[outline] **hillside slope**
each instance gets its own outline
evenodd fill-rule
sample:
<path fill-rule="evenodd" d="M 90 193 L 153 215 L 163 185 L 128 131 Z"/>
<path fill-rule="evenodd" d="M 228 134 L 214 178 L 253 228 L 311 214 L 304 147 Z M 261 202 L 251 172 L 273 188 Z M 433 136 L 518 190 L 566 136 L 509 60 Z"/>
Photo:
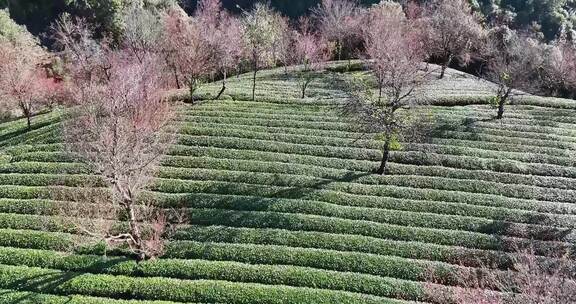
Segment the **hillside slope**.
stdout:
<path fill-rule="evenodd" d="M 180 139 L 166 158 L 150 191 L 165 208 L 186 208 L 191 223 L 177 232 L 162 259 L 139 264 L 121 257 L 106 257 L 84 254 L 72 247 L 77 238 L 52 219 L 57 201 L 49 199 L 48 187 L 78 187 L 93 179 L 83 165 L 70 162 L 59 143 L 58 111 L 34 118 L 33 131 L 26 131 L 24 120 L 0 124 L 0 303 L 124 303 L 121 299 L 136 299 L 158 304 L 160 300 L 177 302 L 228 303 L 399 303 L 411 301 L 442 302 L 429 290 L 450 288 L 437 284 L 425 289 L 423 284 L 433 271 L 446 286 L 459 283 L 447 271 L 457 272 L 489 262 L 505 268 L 513 251 L 534 242 L 537 254 L 573 245 L 575 239 L 576 205 L 576 106 L 570 101 L 527 97 L 508 107 L 503 121 L 492 120 L 495 111 L 487 105 L 444 106 L 435 104 L 418 110 L 432 118 L 432 138 L 403 144 L 403 150 L 392 153 L 389 176 L 368 174 L 379 164 L 381 142 L 365 136 L 338 115 L 338 105 L 346 95 L 330 87 L 330 75 L 312 84 L 309 98 L 300 101 L 296 83 L 279 70 L 260 73 L 257 102 L 246 101 L 250 85 L 248 74 L 231 80 L 225 100 L 180 105 L 176 124 L 180 124 Z M 468 76 L 452 71 L 444 81 L 435 83 L 429 95 L 440 104 L 466 104 L 488 99 L 488 87 Z M 205 92 L 217 92 L 218 83 L 203 88 Z"/>

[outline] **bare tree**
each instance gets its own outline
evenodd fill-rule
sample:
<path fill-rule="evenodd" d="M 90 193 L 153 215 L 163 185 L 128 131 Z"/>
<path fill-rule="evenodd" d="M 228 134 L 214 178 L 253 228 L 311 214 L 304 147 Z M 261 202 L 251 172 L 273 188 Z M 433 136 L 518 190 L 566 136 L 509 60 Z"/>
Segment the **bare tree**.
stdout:
<path fill-rule="evenodd" d="M 223 77 L 222 82 L 222 87 L 215 99 L 219 99 L 226 89 L 226 84 L 229 71 L 237 67 L 245 55 L 242 26 L 239 20 L 225 11 L 220 0 L 200 0 L 198 4 L 195 17 L 198 19 L 198 23 L 204 40 L 211 46 L 217 71 L 221 73 Z"/>
<path fill-rule="evenodd" d="M 284 67 L 284 74 L 287 75 L 290 66 L 296 63 L 296 58 L 294 50 L 295 46 L 295 33 L 294 29 L 290 26 L 289 26 L 282 31 L 281 35 L 276 44 L 277 52 L 277 59 L 280 64 Z"/>
<path fill-rule="evenodd" d="M 357 1 L 353 0 L 322 0 L 319 6 L 312 10 L 312 14 L 318 25 L 323 37 L 336 44 L 336 59 L 341 60 L 344 51 L 351 53 L 354 44 L 360 38 L 361 26 L 359 15 L 359 9 Z"/>
<path fill-rule="evenodd" d="M 312 31 L 310 21 L 306 18 L 300 18 L 300 31 L 296 33 L 295 38 L 294 56 L 299 66 L 298 76 L 301 92 L 301 98 L 306 98 L 306 89 L 316 76 L 318 71 L 322 68 L 324 63 L 330 58 L 331 49 L 328 42 Z"/>
<path fill-rule="evenodd" d="M 61 51 L 66 71 L 76 82 L 82 82 L 89 83 L 96 82 L 103 78 L 107 78 L 111 64 L 109 61 L 112 51 L 106 38 L 99 42 L 94 39 L 94 28 L 84 18 L 74 18 L 67 14 L 62 14 L 50 27 L 50 32 L 55 42 L 55 47 Z M 81 89 L 87 85 L 77 87 Z"/>
<path fill-rule="evenodd" d="M 48 79 L 42 73 L 40 67 L 44 60 L 48 58 L 48 54 L 41 48 L 37 39 L 28 32 L 25 28 L 18 25 L 11 19 L 7 11 L 0 10 L 0 23 L 4 26 L 0 32 L 0 98 L 7 102 L 11 107 L 19 108 L 27 120 L 28 129 L 31 127 L 31 119 L 34 113 L 50 92 L 48 89 L 50 88 Z"/>
<path fill-rule="evenodd" d="M 127 8 L 123 15 L 123 28 L 121 38 L 122 47 L 127 50 L 141 63 L 148 54 L 159 52 L 162 33 L 162 24 L 158 14 L 148 9 L 144 8 L 141 4 L 134 3 L 129 7 Z"/>
<path fill-rule="evenodd" d="M 48 87 L 44 86 L 48 80 L 44 80 L 44 76 L 39 68 L 40 59 L 37 54 L 29 49 L 12 45 L 8 43 L 2 43 L 0 46 L 0 97 L 19 108 L 27 120 L 27 125 L 30 130 L 31 126 L 31 119 L 35 112 L 40 106 L 46 96 Z"/>
<path fill-rule="evenodd" d="M 286 54 L 287 50 L 281 48 L 291 45 L 285 44 L 291 40 L 290 36 L 293 31 L 292 27 L 290 25 L 290 21 L 288 18 L 277 13 L 273 14 L 273 20 L 274 24 L 273 27 L 275 30 L 275 35 L 273 39 L 271 48 L 272 56 L 272 65 L 275 66 L 279 63 L 283 63 L 287 59 Z"/>
<path fill-rule="evenodd" d="M 281 37 L 282 33 L 278 20 L 279 16 L 268 4 L 256 3 L 254 7 L 251 11 L 244 11 L 242 21 L 244 36 L 251 62 L 253 71 L 253 77 L 252 100 L 255 100 L 256 82 L 257 73 L 261 68 L 269 66 L 274 63 L 273 52 L 274 43 Z"/>
<path fill-rule="evenodd" d="M 369 59 L 367 63 L 371 68 L 376 77 L 378 86 L 376 94 L 366 89 L 357 91 L 346 105 L 346 111 L 351 114 L 371 133 L 379 133 L 384 142 L 382 149 L 383 154 L 380 166 L 376 172 L 380 174 L 384 174 L 391 149 L 405 125 L 398 113 L 399 109 L 408 109 L 418 101 L 414 90 L 426 79 L 419 69 L 424 55 L 420 36 L 413 31 L 400 5 L 392 2 L 386 1 L 370 9 L 368 23 L 363 34 Z"/>
<path fill-rule="evenodd" d="M 543 88 L 549 95 L 558 96 L 567 96 L 572 98 L 576 97 L 576 46 L 574 43 L 564 39 L 559 40 L 554 42 L 548 50 L 548 53 L 546 57 L 542 75 Z"/>
<path fill-rule="evenodd" d="M 493 29 L 489 35 L 489 39 L 487 45 L 487 55 L 488 67 L 487 78 L 496 84 L 495 91 L 495 96 L 491 103 L 497 107 L 497 119 L 502 119 L 505 110 L 505 106 L 513 96 L 515 94 L 514 89 L 518 90 L 535 91 L 538 87 L 538 70 L 543 64 L 542 51 L 538 42 L 532 39 L 519 36 L 519 34 L 505 26 L 501 26 Z"/>
<path fill-rule="evenodd" d="M 200 20 L 191 18 L 180 8 L 174 8 L 169 10 L 164 19 L 165 29 L 165 36 L 163 42 L 164 52 L 168 65 L 172 68 L 178 87 L 181 80 L 187 86 L 190 92 L 190 98 L 194 101 L 194 95 L 204 79 L 210 72 L 214 70 L 214 51 L 209 43 L 205 40 L 201 30 L 202 25 Z"/>
<path fill-rule="evenodd" d="M 484 31 L 479 18 L 472 10 L 471 6 L 467 0 L 434 0 L 426 7 L 424 15 L 426 27 L 428 31 L 427 43 L 430 55 L 443 61 L 441 67 L 440 80 L 444 77 L 445 71 L 457 57 L 461 64 L 467 64 L 470 58 L 470 54 L 483 38 Z"/>
<path fill-rule="evenodd" d="M 69 151 L 91 167 L 110 187 L 114 203 L 126 217 L 129 227 L 129 232 L 106 236 L 107 240 L 126 243 L 139 260 L 155 256 L 147 246 L 147 240 L 143 235 L 143 217 L 135 200 L 148 184 L 160 159 L 165 153 L 172 137 L 163 132 L 172 116 L 171 106 L 160 95 L 163 90 L 162 83 L 155 68 L 156 64 L 154 58 L 145 58 L 142 63 L 128 61 L 125 54 L 119 54 L 112 59 L 112 66 L 109 71 L 109 76 L 96 83 L 79 82 L 89 94 L 85 94 L 78 102 L 74 115 L 64 123 L 66 144 Z"/>

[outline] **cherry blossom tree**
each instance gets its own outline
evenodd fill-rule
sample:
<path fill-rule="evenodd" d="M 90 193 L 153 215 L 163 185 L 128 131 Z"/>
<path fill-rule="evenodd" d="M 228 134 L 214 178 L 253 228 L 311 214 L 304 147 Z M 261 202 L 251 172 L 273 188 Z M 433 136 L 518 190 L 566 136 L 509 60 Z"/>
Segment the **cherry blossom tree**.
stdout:
<path fill-rule="evenodd" d="M 74 106 L 70 110 L 70 117 L 63 122 L 65 143 L 68 151 L 80 161 L 86 163 L 104 182 L 110 195 L 76 197 L 77 204 L 75 208 L 63 208 L 62 213 L 81 233 L 103 240 L 110 246 L 127 245 L 129 250 L 140 260 L 154 257 L 161 253 L 162 246 L 161 237 L 167 224 L 163 213 L 151 204 L 145 207 L 137 199 L 152 177 L 160 159 L 173 139 L 169 132 L 164 132 L 172 116 L 171 106 L 162 96 L 166 82 L 163 76 L 161 60 L 153 53 L 135 55 L 131 49 L 118 50 L 111 48 L 107 39 L 94 40 L 92 28 L 82 19 L 73 19 L 64 15 L 52 28 L 56 43 L 62 50 L 66 68 L 70 76 L 70 84 Z M 119 220 L 127 220 L 128 229 L 119 233 L 109 224 Z M 66 201 L 75 199 L 62 195 L 61 191 L 52 190 L 51 194 L 58 200 Z M 96 206 L 89 207 L 91 201 Z"/>
<path fill-rule="evenodd" d="M 36 110 L 47 97 L 50 92 L 45 84 L 47 84 L 46 75 L 42 74 L 40 67 L 43 60 L 47 59 L 47 54 L 39 45 L 38 41 L 23 27 L 18 26 L 15 22 L 12 21 L 6 11 L 0 11 L 0 22 L 6 26 L 0 34 L 0 97 L 9 103 L 8 104 L 18 107 L 27 120 L 27 126 L 31 129 L 31 120 Z"/>
<path fill-rule="evenodd" d="M 165 58 L 168 64 L 172 69 L 178 88 L 181 80 L 188 87 L 192 101 L 194 100 L 194 94 L 209 73 L 214 70 L 214 50 L 209 42 L 205 40 L 202 34 L 202 27 L 201 20 L 189 17 L 181 8 L 173 8 L 168 11 L 164 18 L 165 34 L 163 44 Z"/>
<path fill-rule="evenodd" d="M 378 133 L 383 142 L 381 163 L 376 173 L 381 175 L 385 173 L 386 167 L 391 149 L 396 144 L 402 130 L 407 127 L 407 122 L 402 120 L 405 116 L 399 115 L 400 110 L 406 111 L 419 102 L 415 89 L 426 79 L 420 69 L 424 55 L 422 39 L 419 34 L 413 30 L 400 5 L 392 2 L 385 1 L 370 9 L 366 26 L 363 34 L 366 46 L 366 52 L 369 57 L 367 63 L 376 77 L 378 86 L 376 95 L 366 84 L 361 83 L 355 90 L 346 106 L 346 113 L 351 115 L 370 133 Z"/>
<path fill-rule="evenodd" d="M 312 31 L 311 25 L 309 19 L 305 18 L 300 18 L 300 30 L 295 35 L 295 46 L 293 50 L 296 64 L 299 64 L 298 78 L 301 91 L 301 98 L 306 98 L 306 90 L 308 86 L 313 80 L 316 75 L 317 71 L 321 69 L 323 65 L 330 57 L 331 48 L 329 47 L 329 43 L 317 34 Z"/>
<path fill-rule="evenodd" d="M 542 78 L 542 84 L 543 88 L 549 95 L 558 96 L 568 96 L 572 98 L 576 97 L 576 45 L 568 40 L 560 39 L 552 44 L 545 59 L 545 61 Z"/>
<path fill-rule="evenodd" d="M 361 32 L 361 17 L 359 7 L 357 1 L 353 0 L 322 0 L 319 6 L 312 10 L 313 17 L 318 24 L 319 30 L 324 38 L 336 44 L 336 59 L 341 60 L 344 53 L 347 52 L 347 56 L 350 57 L 353 50 L 353 46 L 357 43 L 360 38 Z"/>
<path fill-rule="evenodd" d="M 196 17 L 201 28 L 203 38 L 212 48 L 216 70 L 222 74 L 222 88 L 215 99 L 217 99 L 223 94 L 226 89 L 226 84 L 229 71 L 236 68 L 240 63 L 245 55 L 242 27 L 240 20 L 229 14 L 222 8 L 222 4 L 220 0 L 200 0 L 196 12 Z"/>
<path fill-rule="evenodd" d="M 425 29 L 428 29 L 427 45 L 430 55 L 442 61 L 440 79 L 444 77 L 445 71 L 455 59 L 459 59 L 461 64 L 467 64 L 471 53 L 483 38 L 485 33 L 480 22 L 480 17 L 473 12 L 468 0 L 435 0 L 426 6 L 424 14 L 425 22 Z"/>
<path fill-rule="evenodd" d="M 121 215 L 125 215 L 129 227 L 127 232 L 113 233 L 110 229 L 101 234 L 89 228 L 80 231 L 92 236 L 101 238 L 109 244 L 126 244 L 139 260 L 155 257 L 157 253 L 158 243 L 154 241 L 165 227 L 157 223 L 163 222 L 161 213 L 152 207 L 144 208 L 138 204 L 137 199 L 150 181 L 172 138 L 166 130 L 173 113 L 170 104 L 162 98 L 163 84 L 156 67 L 154 58 L 147 57 L 141 62 L 131 61 L 129 54 L 116 54 L 111 60 L 112 64 L 108 76 L 97 82 L 89 83 L 81 81 L 76 84 L 86 87 L 82 89 L 89 93 L 76 100 L 77 105 L 72 112 L 71 117 L 64 122 L 64 136 L 68 150 L 81 161 L 85 163 L 104 180 L 112 195 L 112 204 L 108 203 L 97 208 L 112 211 L 103 213 L 99 211 L 98 216 L 113 216 L 112 220 L 119 220 Z M 150 234 L 143 233 L 150 221 L 156 223 L 158 228 Z M 97 215 L 89 212 L 90 216 Z M 78 227 L 87 227 L 82 224 Z"/>
<path fill-rule="evenodd" d="M 40 106 L 48 92 L 45 86 L 43 86 L 45 77 L 42 72 L 38 67 L 39 59 L 33 55 L 26 52 L 27 50 L 8 45 L 0 45 L 0 96 L 6 99 L 9 103 L 18 107 L 27 120 L 27 125 L 30 130 L 31 126 L 31 120 L 35 112 Z"/>

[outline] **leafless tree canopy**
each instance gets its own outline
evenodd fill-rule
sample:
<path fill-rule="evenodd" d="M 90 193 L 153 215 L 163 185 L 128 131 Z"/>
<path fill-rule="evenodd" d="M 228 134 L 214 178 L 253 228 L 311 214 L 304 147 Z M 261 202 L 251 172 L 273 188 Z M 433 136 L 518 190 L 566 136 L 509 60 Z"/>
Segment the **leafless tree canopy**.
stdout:
<path fill-rule="evenodd" d="M 214 50 L 202 34 L 202 25 L 199 20 L 190 18 L 182 9 L 174 8 L 168 11 L 164 17 L 164 30 L 165 36 L 162 42 L 164 50 L 163 51 L 166 61 L 173 71 L 178 88 L 182 81 L 189 89 L 192 99 L 195 92 L 202 82 L 204 77 L 211 72 L 214 66 Z"/>
<path fill-rule="evenodd" d="M 346 107 L 348 113 L 353 115 L 372 133 L 380 133 L 384 142 L 383 147 L 383 156 L 380 167 L 376 172 L 383 175 L 387 163 L 391 146 L 403 127 L 403 123 L 397 113 L 400 108 L 408 108 L 419 100 L 416 98 L 415 89 L 426 79 L 419 69 L 424 56 L 421 37 L 413 30 L 400 5 L 390 2 L 384 2 L 370 10 L 369 21 L 363 33 L 366 46 L 366 52 L 369 58 L 367 62 L 377 79 L 377 93 L 364 89 L 356 90 Z"/>
<path fill-rule="evenodd" d="M 484 31 L 481 25 L 479 17 L 472 12 L 472 8 L 467 0 L 434 0 L 424 8 L 424 25 L 423 29 L 427 32 L 427 44 L 430 55 L 443 60 L 440 78 L 443 78 L 446 68 L 452 63 L 454 59 L 458 58 L 460 62 L 465 64 L 469 61 L 471 54 L 483 39 Z"/>
<path fill-rule="evenodd" d="M 293 52 L 295 63 L 299 64 L 299 72 L 298 79 L 301 90 L 301 98 L 305 98 L 307 88 L 314 78 L 316 73 L 322 68 L 324 63 L 330 58 L 331 48 L 330 44 L 317 33 L 313 32 L 310 22 L 307 18 L 301 18 L 300 20 L 299 31 L 295 32 Z"/>
<path fill-rule="evenodd" d="M 172 137 L 163 132 L 172 116 L 171 106 L 162 99 L 163 83 L 154 69 L 155 64 L 152 58 L 145 58 L 142 63 L 129 61 L 120 54 L 115 58 L 111 59 L 112 65 L 105 80 L 89 84 L 85 89 L 84 100 L 79 100 L 73 116 L 65 122 L 65 137 L 68 149 L 82 161 L 91 166 L 95 173 L 103 177 L 112 189 L 113 199 L 127 215 L 130 231 L 126 236 L 126 241 L 134 252 L 141 258 L 148 256 L 143 237 L 140 219 L 136 210 L 136 199 L 141 191 L 147 186 L 160 160 L 170 143 Z"/>
<path fill-rule="evenodd" d="M 275 50 L 278 44 L 282 39 L 285 31 L 287 27 L 287 23 L 286 19 L 273 10 L 269 4 L 256 3 L 251 11 L 244 11 L 241 21 L 242 25 L 242 32 L 247 51 L 249 54 L 253 72 L 252 100 L 255 100 L 256 82 L 257 73 L 259 69 L 275 64 Z"/>
<path fill-rule="evenodd" d="M 324 38 L 328 40 L 336 43 L 337 59 L 341 61 L 343 51 L 352 52 L 351 48 L 360 37 L 362 25 L 361 11 L 356 0 L 322 0 L 319 6 L 312 10 L 312 14 L 318 25 L 319 30 Z"/>
<path fill-rule="evenodd" d="M 538 86 L 539 80 L 537 71 L 544 65 L 541 46 L 538 42 L 530 38 L 523 37 L 512 31 L 507 26 L 502 26 L 494 29 L 490 32 L 486 50 L 489 70 L 487 74 L 488 79 L 497 84 L 493 104 L 498 107 L 497 118 L 500 119 L 503 117 L 505 106 L 511 97 L 514 89 L 530 91 L 534 92 Z"/>
<path fill-rule="evenodd" d="M 124 49 L 129 51 L 139 62 L 143 62 L 144 58 L 151 53 L 158 53 L 161 49 L 160 45 L 162 34 L 162 24 L 158 14 L 150 10 L 145 8 L 141 5 L 134 3 L 126 11 L 123 16 L 124 26 L 121 40 Z"/>

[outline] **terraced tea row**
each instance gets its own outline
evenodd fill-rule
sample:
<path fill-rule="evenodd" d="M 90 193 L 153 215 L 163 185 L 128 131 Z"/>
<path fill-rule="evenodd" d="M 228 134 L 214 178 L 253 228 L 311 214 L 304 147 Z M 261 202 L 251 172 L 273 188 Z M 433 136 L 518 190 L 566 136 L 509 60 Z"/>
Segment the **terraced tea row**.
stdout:
<path fill-rule="evenodd" d="M 486 264 L 509 268 L 518 249 L 532 247 L 541 258 L 573 246 L 576 223 L 576 122 L 574 109 L 561 102 L 530 101 L 539 105 L 511 105 L 503 122 L 490 120 L 494 110 L 484 105 L 446 107 L 429 105 L 418 110 L 427 118 L 422 127 L 430 130 L 417 140 L 405 139 L 401 151 L 394 150 L 386 177 L 369 173 L 379 165 L 381 142 L 372 134 L 365 134 L 339 114 L 344 94 L 319 82 L 310 88 L 310 99 L 299 100 L 295 81 L 267 70 L 262 75 L 256 102 L 242 101 L 248 77 L 231 79 L 228 100 L 178 105 L 178 141 L 169 152 L 144 198 L 153 198 L 160 207 L 185 213 L 187 221 L 166 244 L 166 254 L 158 260 L 138 264 L 120 256 L 103 257 L 95 255 L 92 238 L 82 234 L 58 214 L 59 209 L 81 205 L 86 209 L 99 207 L 88 202 L 56 198 L 53 193 L 101 192 L 105 183 L 67 154 L 60 142 L 57 112 L 34 118 L 31 132 L 25 130 L 25 122 L 15 121 L 0 126 L 0 287 L 8 290 L 0 295 L 0 300 L 24 297 L 61 303 L 69 294 L 71 303 L 100 303 L 133 299 L 155 303 L 159 301 L 218 303 L 398 303 L 405 301 L 445 303 L 430 293 L 429 288 L 445 291 L 460 283 L 459 278 L 475 268 Z M 466 98 L 486 98 L 488 87 L 479 87 Z M 442 285 L 423 285 L 435 273 Z M 457 92 L 444 91 L 445 96 L 458 97 Z M 204 91 L 217 91 L 215 84 Z M 119 228 L 126 223 L 114 222 Z"/>

